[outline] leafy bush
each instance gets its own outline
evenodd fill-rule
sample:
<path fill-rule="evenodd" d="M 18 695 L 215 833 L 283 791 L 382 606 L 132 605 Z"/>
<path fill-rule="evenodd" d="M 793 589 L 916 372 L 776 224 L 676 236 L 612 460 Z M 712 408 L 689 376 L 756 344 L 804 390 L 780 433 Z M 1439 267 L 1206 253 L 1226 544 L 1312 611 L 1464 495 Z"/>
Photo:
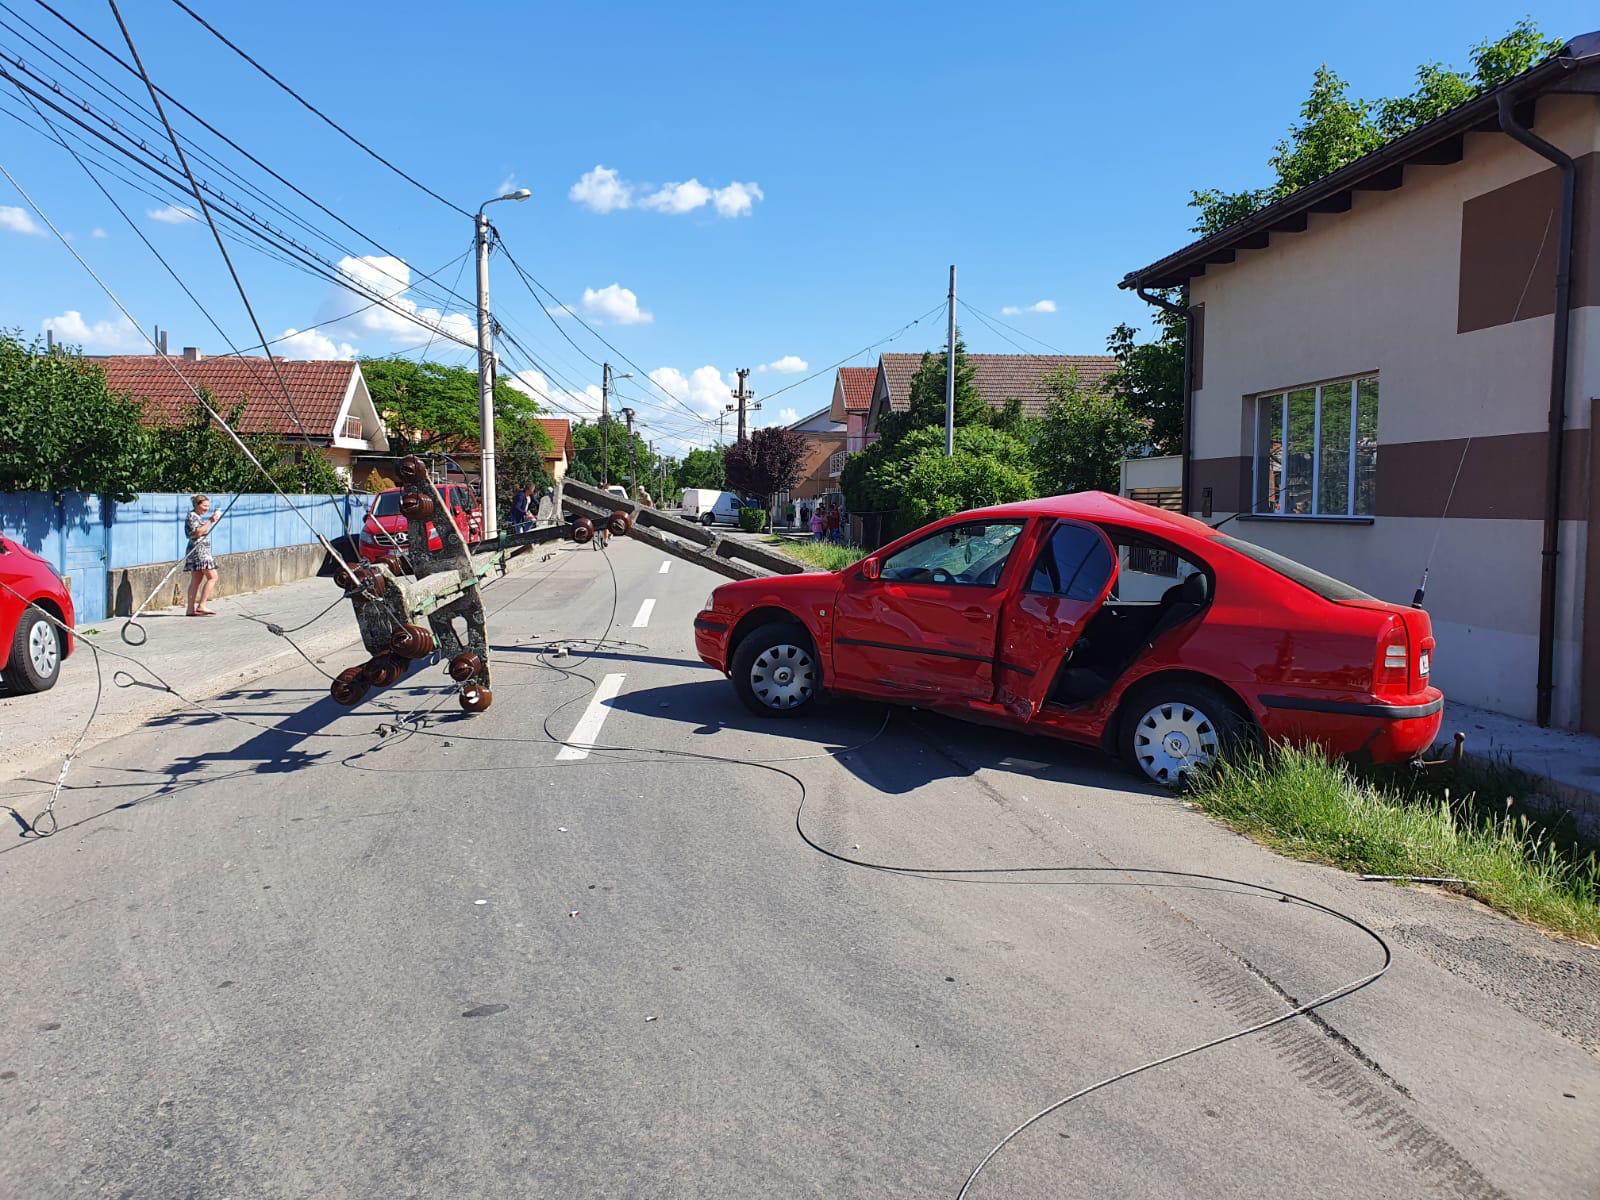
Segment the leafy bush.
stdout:
<path fill-rule="evenodd" d="M 1044 495 L 1057 495 L 1087 490 L 1118 491 L 1121 462 L 1131 450 L 1150 441 L 1151 419 L 1136 414 L 1125 400 L 1114 394 L 1082 387 L 1075 372 L 1057 373 L 1045 381 L 1044 387 L 1052 397 L 1043 415 L 1034 422 L 1031 452 L 1034 474 Z"/>
<path fill-rule="evenodd" d="M 1035 494 L 1034 480 L 1027 466 L 1028 452 L 1023 441 L 984 424 L 956 428 L 954 456 L 945 457 L 943 429 L 929 426 L 912 432 L 892 443 L 877 442 L 845 465 L 854 486 L 853 511 L 891 513 L 887 531 L 896 536 L 929 521 L 970 508 L 1025 499 Z"/>
<path fill-rule="evenodd" d="M 738 524 L 742 530 L 753 533 L 760 532 L 766 528 L 768 521 L 768 513 L 764 509 L 757 507 L 741 507 L 738 511 Z"/>

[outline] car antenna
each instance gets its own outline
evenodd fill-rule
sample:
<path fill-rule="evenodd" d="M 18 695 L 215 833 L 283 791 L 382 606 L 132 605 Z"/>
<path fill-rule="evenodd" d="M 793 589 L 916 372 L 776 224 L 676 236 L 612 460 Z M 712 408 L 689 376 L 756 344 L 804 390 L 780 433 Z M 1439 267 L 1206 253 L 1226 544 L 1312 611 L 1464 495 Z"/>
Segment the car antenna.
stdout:
<path fill-rule="evenodd" d="M 1442 531 L 1465 461 L 1474 437 L 1469 435 L 1465 440 L 1452 481 L 1439 517 L 1437 521 L 1434 536 L 1410 607 L 1423 609 L 1429 571 L 1437 549 Z"/>
<path fill-rule="evenodd" d="M 1236 512 L 1209 526 L 1213 530 L 1219 529 L 1224 525 L 1242 515 L 1242 509 L 1241 512 Z"/>

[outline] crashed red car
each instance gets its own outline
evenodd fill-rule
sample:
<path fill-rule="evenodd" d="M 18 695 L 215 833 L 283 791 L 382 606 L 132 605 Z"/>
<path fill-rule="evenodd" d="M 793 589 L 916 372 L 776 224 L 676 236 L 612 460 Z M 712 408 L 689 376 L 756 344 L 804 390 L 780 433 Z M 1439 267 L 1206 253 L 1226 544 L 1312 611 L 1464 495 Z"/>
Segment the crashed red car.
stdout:
<path fill-rule="evenodd" d="M 824 691 L 903 702 L 1102 747 L 1156 783 L 1175 784 L 1233 744 L 1268 740 L 1319 746 L 1329 753 L 1371 762 L 1408 761 L 1432 745 L 1442 721 L 1443 695 L 1430 681 L 1434 641 L 1428 613 L 1375 599 L 1336 579 L 1184 516 L 1106 493 L 1086 492 L 963 512 L 911 533 L 844 570 L 733 582 L 717 587 L 694 622 L 700 658 L 728 675 L 743 702 L 757 713 L 784 717 L 807 711 Z"/>
<path fill-rule="evenodd" d="M 399 509 L 403 489 L 396 487 L 379 492 L 364 517 L 357 539 L 357 552 L 364 561 L 373 561 L 402 556 L 409 543 L 409 523 Z M 482 512 L 474 490 L 466 484 L 444 483 L 437 486 L 463 539 L 470 545 L 477 542 L 481 536 Z M 431 520 L 426 523 L 430 550 L 438 551 L 443 544 Z"/>

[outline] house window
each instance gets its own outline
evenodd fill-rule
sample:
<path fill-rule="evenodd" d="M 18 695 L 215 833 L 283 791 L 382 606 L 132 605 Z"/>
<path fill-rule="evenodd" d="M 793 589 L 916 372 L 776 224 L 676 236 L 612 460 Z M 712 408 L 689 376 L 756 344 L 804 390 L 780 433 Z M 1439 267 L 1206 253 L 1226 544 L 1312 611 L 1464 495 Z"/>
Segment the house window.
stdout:
<path fill-rule="evenodd" d="M 1375 511 L 1379 377 L 1371 375 L 1263 394 L 1254 398 L 1255 412 L 1253 513 L 1293 516 L 1370 517 Z"/>
<path fill-rule="evenodd" d="M 828 477 L 839 477 L 849 455 L 848 451 L 841 450 L 831 453 L 828 464 Z"/>

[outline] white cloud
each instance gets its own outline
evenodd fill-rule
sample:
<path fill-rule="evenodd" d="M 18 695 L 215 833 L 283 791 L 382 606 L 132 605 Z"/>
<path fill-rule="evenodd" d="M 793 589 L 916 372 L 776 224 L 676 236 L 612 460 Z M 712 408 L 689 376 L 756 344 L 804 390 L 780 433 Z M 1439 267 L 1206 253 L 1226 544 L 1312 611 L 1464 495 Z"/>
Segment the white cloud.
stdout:
<path fill-rule="evenodd" d="M 554 305 L 546 306 L 545 310 L 547 314 L 558 318 L 576 316 L 576 311 L 571 305 L 562 303 Z"/>
<path fill-rule="evenodd" d="M 546 411 L 557 416 L 597 418 L 601 410 L 602 392 L 598 385 L 589 385 L 581 392 L 557 388 L 539 370 L 527 369 L 504 377 L 508 384 L 534 397 Z"/>
<path fill-rule="evenodd" d="M 693 178 L 687 181 L 665 184 L 656 192 L 641 201 L 641 207 L 680 216 L 705 205 L 712 200 L 712 191 Z"/>
<path fill-rule="evenodd" d="M 347 342 L 336 343 L 318 330 L 297 331 L 292 327 L 284 331 L 274 346 L 274 353 L 287 359 L 330 360 L 350 360 L 356 357 L 355 347 Z"/>
<path fill-rule="evenodd" d="M 633 185 L 622 180 L 616 170 L 598 164 L 590 171 L 585 173 L 569 191 L 569 199 L 584 206 L 597 213 L 606 213 L 630 207 L 632 202 Z"/>
<path fill-rule="evenodd" d="M 100 227 L 95 227 L 91 233 L 92 239 L 101 240 L 108 238 L 108 232 Z"/>
<path fill-rule="evenodd" d="M 1051 299 L 1042 299 L 1028 306 L 1007 305 L 1001 308 L 1001 314 L 1007 316 L 1016 316 L 1028 313 L 1051 314 L 1057 312 L 1057 304 Z"/>
<path fill-rule="evenodd" d="M 787 407 L 779 411 L 776 424 L 786 426 L 796 423 L 800 418 L 797 409 Z"/>
<path fill-rule="evenodd" d="M 759 366 L 757 370 L 764 373 L 769 371 L 781 374 L 797 374 L 808 370 L 808 362 L 795 355 L 786 355 L 771 363 Z"/>
<path fill-rule="evenodd" d="M 147 216 L 151 219 L 161 223 L 174 224 L 182 224 L 198 220 L 198 214 L 188 207 L 180 205 L 168 205 L 161 208 L 147 210 Z"/>
<path fill-rule="evenodd" d="M 751 214 L 754 201 L 764 199 L 764 192 L 758 184 L 752 182 L 748 183 L 735 181 L 724 187 L 716 189 L 713 194 L 714 205 L 719 216 L 726 217 L 747 216 Z"/>
<path fill-rule="evenodd" d="M 36 223 L 28 212 L 20 207 L 8 206 L 0 206 L 0 229 L 26 235 L 43 236 L 45 231 Z"/>
<path fill-rule="evenodd" d="M 498 196 L 504 195 L 518 188 L 516 173 L 513 171 L 508 173 L 499 185 L 494 194 Z"/>
<path fill-rule="evenodd" d="M 585 288 L 581 302 L 584 310 L 590 316 L 620 325 L 648 323 L 653 320 L 653 314 L 640 308 L 637 296 L 632 290 L 615 283 L 600 289 Z"/>
<path fill-rule="evenodd" d="M 61 315 L 47 318 L 41 322 L 41 331 L 51 331 L 58 342 L 79 346 L 89 353 L 128 353 L 151 352 L 148 342 L 134 325 L 125 317 L 88 323 L 78 310 L 69 310 Z"/>
<path fill-rule="evenodd" d="M 686 403 L 700 414 L 714 419 L 724 411 L 724 405 L 730 402 L 732 388 L 736 380 L 732 373 L 726 375 L 710 364 L 694 369 L 687 377 L 678 369 L 670 366 L 658 368 L 648 373 L 650 378 L 663 389 Z"/>
<path fill-rule="evenodd" d="M 348 336 L 376 335 L 387 337 L 405 346 L 423 345 L 433 338 L 448 335 L 470 345 L 476 345 L 476 324 L 473 317 L 463 312 L 445 313 L 436 308 L 423 308 L 406 295 L 411 283 L 411 269 L 404 260 L 391 256 L 342 257 L 337 270 L 361 289 L 337 289 L 331 302 L 334 306 L 349 307 L 352 299 L 369 301 L 380 295 L 387 303 L 366 308 L 344 323 Z"/>

